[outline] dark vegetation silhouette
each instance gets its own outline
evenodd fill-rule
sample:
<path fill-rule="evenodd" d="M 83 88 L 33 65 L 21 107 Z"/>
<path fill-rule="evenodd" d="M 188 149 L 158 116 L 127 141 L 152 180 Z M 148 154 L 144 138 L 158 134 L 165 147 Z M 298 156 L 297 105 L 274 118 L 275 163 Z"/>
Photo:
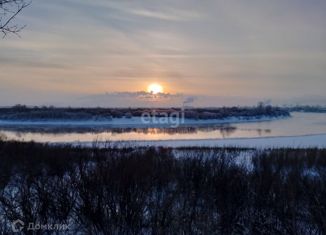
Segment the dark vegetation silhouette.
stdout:
<path fill-rule="evenodd" d="M 152 116 L 159 117 L 165 117 L 166 115 L 170 116 L 172 114 L 179 113 L 180 118 L 183 112 L 181 108 L 69 108 L 47 107 L 30 107 L 23 105 L 17 105 L 12 107 L 6 107 L 0 108 L 0 120 L 109 120 L 113 118 L 122 118 L 141 117 L 145 112 Z M 186 108 L 184 111 L 184 117 L 191 119 L 221 119 L 233 117 L 251 118 L 268 116 L 266 117 L 285 117 L 290 116 L 289 112 L 283 108 L 270 106 L 270 105 L 260 105 L 253 107 L 232 107 L 210 108 Z"/>
<path fill-rule="evenodd" d="M 319 113 L 326 113 L 326 106 L 315 106 L 304 105 L 300 106 L 296 106 L 290 107 L 287 109 L 292 112 L 302 112 Z"/>
<path fill-rule="evenodd" d="M 0 34 L 1 32 L 4 38 L 7 34 L 14 34 L 18 35 L 18 33 L 26 26 L 21 26 L 17 24 L 14 23 L 16 16 L 26 7 L 31 4 L 25 0 L 0 0 Z"/>
<path fill-rule="evenodd" d="M 11 142 L 0 141 L 0 233 L 6 234 L 11 232 L 10 222 L 20 219 L 26 223 L 53 224 L 65 223 L 69 225 L 70 233 L 93 234 L 326 234 L 326 150 L 318 149 L 291 149 L 261 150 L 229 148 L 183 148 L 179 149 L 159 148 L 98 148 L 95 143 L 93 148 L 88 148 L 65 146 L 52 146 L 44 144 Z M 251 155 L 249 160 L 244 156 Z"/>

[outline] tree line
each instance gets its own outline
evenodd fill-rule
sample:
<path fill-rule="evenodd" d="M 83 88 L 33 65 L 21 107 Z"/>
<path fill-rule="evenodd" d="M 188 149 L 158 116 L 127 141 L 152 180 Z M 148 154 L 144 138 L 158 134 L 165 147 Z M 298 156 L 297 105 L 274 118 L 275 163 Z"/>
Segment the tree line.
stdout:
<path fill-rule="evenodd" d="M 180 118 L 181 116 L 190 119 L 223 119 L 233 117 L 252 118 L 268 116 L 269 117 L 287 117 L 291 115 L 287 109 L 268 105 L 261 105 L 250 107 L 230 107 L 208 108 L 193 108 L 189 107 L 184 109 L 176 107 L 177 108 L 99 108 L 73 108 L 69 107 L 65 108 L 53 107 L 30 107 L 23 105 L 17 105 L 12 107 L 6 107 L 0 108 L 0 120 L 44 120 L 48 119 L 55 120 L 109 120 L 113 118 L 125 118 L 140 117 L 145 113 L 151 116 L 160 117 L 173 116 L 171 115 L 178 113 Z"/>

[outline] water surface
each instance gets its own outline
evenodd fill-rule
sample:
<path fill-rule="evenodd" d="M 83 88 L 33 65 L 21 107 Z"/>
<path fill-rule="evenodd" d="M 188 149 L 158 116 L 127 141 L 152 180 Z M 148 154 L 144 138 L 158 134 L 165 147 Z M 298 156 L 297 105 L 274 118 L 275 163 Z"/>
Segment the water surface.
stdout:
<path fill-rule="evenodd" d="M 292 117 L 269 121 L 243 122 L 242 123 L 218 124 L 211 123 L 207 124 L 193 124 L 177 128 L 163 127 L 149 127 L 151 128 L 137 127 L 119 128 L 105 127 L 95 130 L 90 127 L 85 129 L 76 128 L 72 125 L 64 128 L 59 126 L 54 128 L 47 128 L 46 126 L 41 128 L 32 128 L 27 125 L 8 126 L 4 125 L 0 127 L 0 135 L 4 136 L 8 139 L 25 141 L 50 142 L 73 142 L 77 141 L 86 142 L 95 140 L 104 141 L 121 141 L 144 140 L 177 140 L 218 139 L 247 138 L 285 136 L 296 136 L 322 134 L 326 133 L 326 113 L 303 113 L 295 112 L 291 113 Z"/>

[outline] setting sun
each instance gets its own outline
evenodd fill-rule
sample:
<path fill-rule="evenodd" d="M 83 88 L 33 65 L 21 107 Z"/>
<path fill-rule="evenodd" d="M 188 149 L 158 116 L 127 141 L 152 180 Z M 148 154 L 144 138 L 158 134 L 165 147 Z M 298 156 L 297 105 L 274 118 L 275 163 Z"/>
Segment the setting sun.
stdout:
<path fill-rule="evenodd" d="M 154 94 L 163 93 L 163 88 L 160 84 L 154 83 L 153 83 L 149 85 L 147 89 L 148 92 Z"/>

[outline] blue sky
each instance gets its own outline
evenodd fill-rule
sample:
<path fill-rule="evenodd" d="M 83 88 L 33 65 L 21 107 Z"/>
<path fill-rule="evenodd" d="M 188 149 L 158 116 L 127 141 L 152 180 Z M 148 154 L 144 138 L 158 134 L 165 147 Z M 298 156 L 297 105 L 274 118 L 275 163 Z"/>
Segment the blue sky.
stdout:
<path fill-rule="evenodd" d="M 168 1 L 122 0 L 117 1 L 101 0 L 86 1 L 76 0 L 33 0 L 32 5 L 16 19 L 16 23 L 28 25 L 21 33 L 21 38 L 12 35 L 0 41 L 0 105 L 9 105 L 17 103 L 37 104 L 82 105 L 87 97 L 101 97 L 105 94 L 105 99 L 101 101 L 89 99 L 84 105 L 95 105 L 99 103 L 110 106 L 120 104 L 127 107 L 132 100 L 132 106 L 144 105 L 143 100 L 136 102 L 133 95 L 129 101 L 124 95 L 120 101 L 117 92 L 130 93 L 146 90 L 147 85 L 153 82 L 157 82 L 163 85 L 166 92 L 172 94 L 169 100 L 162 100 L 164 104 L 179 102 L 173 99 L 179 95 L 201 97 L 201 105 L 221 105 L 234 97 L 233 102 L 248 103 L 263 99 L 270 99 L 278 102 L 306 97 L 323 100 L 326 83 L 326 1 L 320 0 L 249 0 L 207 0 L 203 1 L 181 0 Z M 114 103 L 110 102 L 112 96 L 116 97 Z"/>

